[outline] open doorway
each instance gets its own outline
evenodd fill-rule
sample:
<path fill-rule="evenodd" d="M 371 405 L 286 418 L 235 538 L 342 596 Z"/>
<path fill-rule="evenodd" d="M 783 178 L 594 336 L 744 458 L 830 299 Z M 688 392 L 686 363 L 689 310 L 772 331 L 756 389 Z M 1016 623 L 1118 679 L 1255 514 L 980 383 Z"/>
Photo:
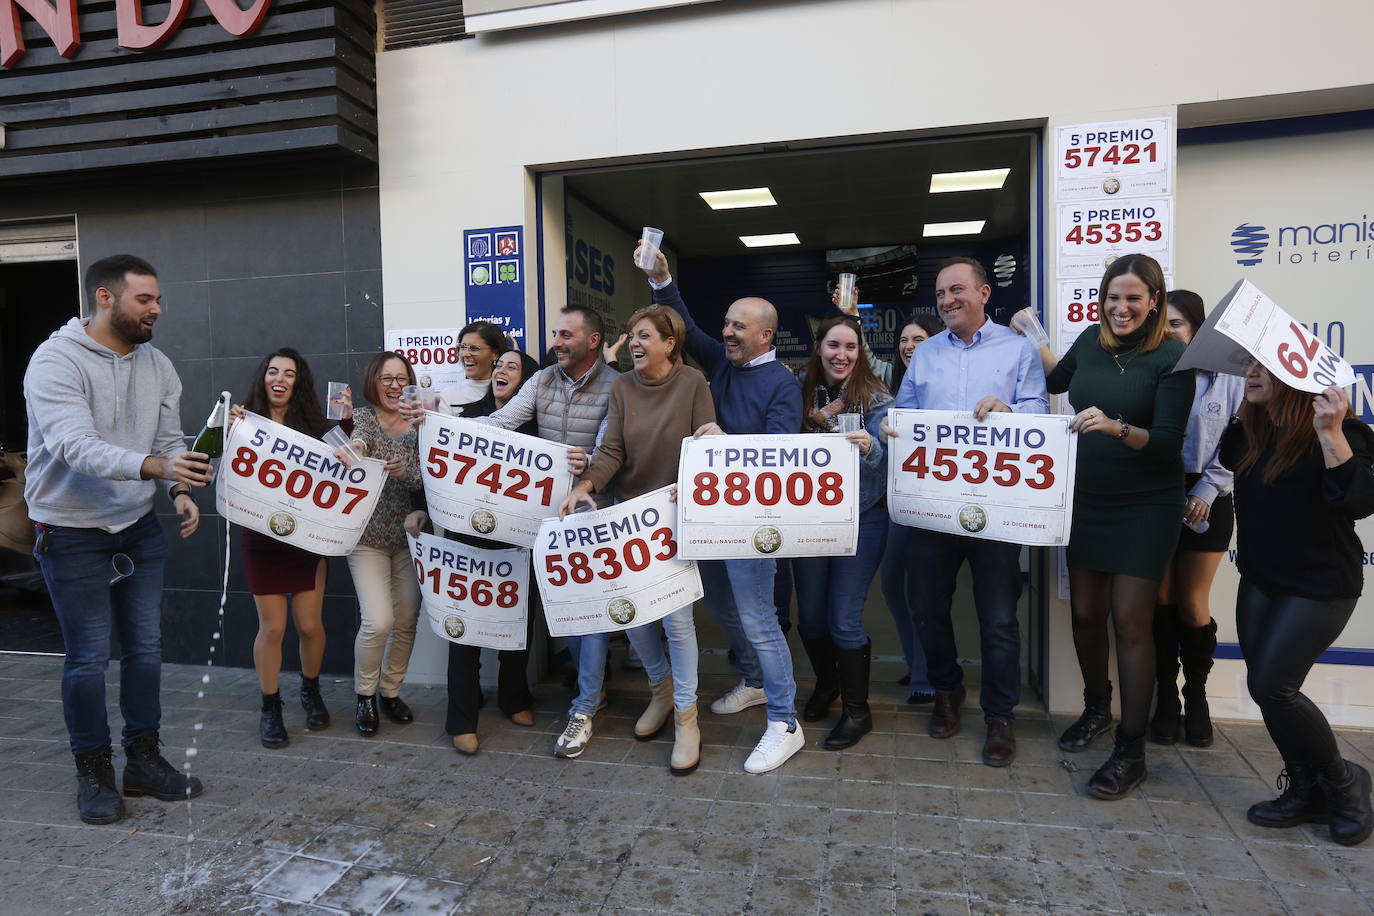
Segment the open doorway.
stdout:
<path fill-rule="evenodd" d="M 43 257 L 45 252 L 35 250 L 32 240 L 7 246 L 0 233 L 0 323 L 5 330 L 0 351 L 0 452 L 22 454 L 27 448 L 28 426 L 23 389 L 23 377 L 34 349 L 58 327 L 80 312 L 78 268 L 74 247 L 56 246 L 49 260 L 22 260 L 26 257 Z M 61 633 L 34 560 L 28 553 L 6 548 L 8 541 L 0 541 L 0 651 L 63 653 Z M 17 482 L 0 480 L 0 487 L 17 488 Z M 0 474 L 14 473 L 7 467 Z"/>
<path fill-rule="evenodd" d="M 878 359 L 896 363 L 899 331 L 913 313 L 934 313 L 934 280 L 940 263 L 953 256 L 973 256 L 984 264 L 993 282 L 988 317 L 1003 324 L 1020 308 L 1039 304 L 1039 279 L 1031 253 L 1037 241 L 1039 135 L 1030 130 L 858 145 L 794 148 L 666 162 L 573 168 L 541 175 L 540 204 L 546 267 L 542 302 L 550 314 L 566 302 L 590 306 L 602 314 L 612 340 L 633 310 L 649 303 L 650 289 L 631 258 L 643 225 L 664 230 L 663 249 L 699 324 L 710 332 L 720 328 L 729 303 L 746 295 L 767 298 L 779 311 L 778 357 L 795 370 L 804 366 L 813 348 L 813 330 L 831 310 L 830 291 L 840 272 L 856 274 L 865 340 Z M 904 670 L 895 626 L 875 577 L 864 616 L 875 654 L 873 685 Z M 1043 599 L 1029 570 L 1021 604 L 1023 668 L 1030 686 L 1039 693 L 1043 684 Z M 976 657 L 969 679 L 977 680 L 978 627 L 966 568 L 955 601 L 956 634 L 962 654 Z M 708 615 L 698 615 L 699 642 L 724 654 L 725 642 Z M 706 192 L 741 191 L 728 206 L 713 205 Z M 565 279 L 553 267 L 561 255 L 567 264 Z M 1026 567 L 1038 567 L 1038 557 L 1027 551 Z M 799 670 L 810 670 L 796 648 Z M 778 588 L 780 605 L 789 590 Z"/>

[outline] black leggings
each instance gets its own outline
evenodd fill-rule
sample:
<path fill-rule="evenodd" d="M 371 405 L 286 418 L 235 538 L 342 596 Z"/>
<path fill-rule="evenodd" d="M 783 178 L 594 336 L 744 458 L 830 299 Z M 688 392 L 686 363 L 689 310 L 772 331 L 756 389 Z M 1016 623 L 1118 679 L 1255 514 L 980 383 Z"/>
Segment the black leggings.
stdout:
<path fill-rule="evenodd" d="M 1330 773 L 1341 760 L 1337 742 L 1323 713 L 1299 689 L 1320 655 L 1338 638 L 1352 614 L 1358 599 L 1322 601 L 1283 594 L 1271 594 L 1242 578 L 1237 594 L 1237 625 L 1239 640 L 1248 670 L 1247 678 L 1250 695 L 1260 708 L 1269 734 L 1286 762 L 1303 762 Z"/>
<path fill-rule="evenodd" d="M 1097 700 L 1105 699 L 1109 689 L 1107 620 L 1110 613 L 1115 633 L 1121 712 L 1121 736 L 1128 739 L 1140 738 L 1145 734 L 1155 682 L 1155 666 L 1152 624 L 1159 581 L 1120 574 L 1070 568 L 1069 573 L 1074 644 L 1087 694 Z"/>

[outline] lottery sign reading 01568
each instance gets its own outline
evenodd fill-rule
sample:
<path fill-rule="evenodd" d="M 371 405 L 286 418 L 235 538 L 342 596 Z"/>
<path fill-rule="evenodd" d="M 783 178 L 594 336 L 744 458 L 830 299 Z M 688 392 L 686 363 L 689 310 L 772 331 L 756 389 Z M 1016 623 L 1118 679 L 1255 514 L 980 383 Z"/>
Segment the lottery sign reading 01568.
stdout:
<path fill-rule="evenodd" d="M 553 515 L 568 493 L 573 479 L 567 469 L 567 447 L 544 439 L 474 422 L 468 419 L 428 412 L 419 430 L 419 453 L 429 514 L 441 527 L 523 547 L 533 546 L 541 521 Z"/>
<path fill-rule="evenodd" d="M 758 435 L 715 436 L 684 439 L 679 466 L 679 523 L 684 556 L 693 559 L 711 559 L 824 556 L 851 556 L 856 553 L 858 529 L 858 447 L 839 434 Z"/>
<path fill-rule="evenodd" d="M 888 504 L 892 521 L 913 527 L 1035 546 L 1065 545 L 1070 537 L 1077 438 L 1068 428 L 1070 417 L 1059 415 L 992 413 L 980 423 L 969 412 L 895 409 L 889 412 L 887 421 L 898 433 L 889 440 L 889 473 Z"/>
<path fill-rule="evenodd" d="M 671 487 L 665 487 L 598 511 L 574 513 L 563 520 L 551 517 L 542 524 L 534 550 L 535 569 L 550 635 L 575 636 L 628 629 L 653 622 L 703 596 L 697 564 L 681 558 L 677 536 L 676 507 L 670 498 Z"/>
<path fill-rule="evenodd" d="M 229 430 L 217 478 L 216 493 L 217 512 L 232 522 L 322 556 L 346 556 L 354 548 L 372 514 L 386 480 L 383 461 L 365 458 L 347 467 L 334 456 L 334 447 L 248 411 Z"/>
<path fill-rule="evenodd" d="M 485 549 L 422 533 L 418 538 L 408 536 L 413 562 L 419 582 L 423 605 L 432 630 L 439 637 L 458 644 L 505 650 L 518 650 L 526 647 L 529 562 L 529 552 L 521 549 Z"/>

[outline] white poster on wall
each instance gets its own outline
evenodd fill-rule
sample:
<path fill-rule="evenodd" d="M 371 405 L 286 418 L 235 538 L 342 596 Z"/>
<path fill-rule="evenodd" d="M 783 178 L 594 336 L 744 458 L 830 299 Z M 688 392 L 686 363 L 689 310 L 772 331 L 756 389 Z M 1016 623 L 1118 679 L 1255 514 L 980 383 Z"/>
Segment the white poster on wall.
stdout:
<path fill-rule="evenodd" d="M 428 534 L 422 534 L 417 538 L 407 535 L 424 609 L 432 631 L 441 638 L 458 644 L 505 650 L 520 650 L 526 647 L 529 570 L 529 552 L 521 549 L 485 549 Z"/>
<path fill-rule="evenodd" d="M 1145 118 L 1140 119 L 1061 126 L 1056 129 L 1056 198 L 1060 201 L 1095 198 L 1168 196 L 1172 190 L 1170 179 L 1174 147 L 1173 118 Z"/>
<path fill-rule="evenodd" d="M 428 328 L 424 329 L 396 329 L 387 331 L 385 348 L 406 357 L 413 367 L 419 387 L 441 389 L 465 379 L 465 371 L 460 359 L 459 346 L 459 328 Z M 362 403 L 356 395 L 355 401 Z"/>
<path fill-rule="evenodd" d="M 1172 198 L 1136 198 L 1132 199 L 1098 199 L 1066 202 L 1058 205 L 1057 273 L 1060 278 L 1079 277 L 1100 277 L 1110 262 L 1127 253 L 1141 253 L 1156 258 L 1166 274 L 1172 273 L 1173 203 Z"/>

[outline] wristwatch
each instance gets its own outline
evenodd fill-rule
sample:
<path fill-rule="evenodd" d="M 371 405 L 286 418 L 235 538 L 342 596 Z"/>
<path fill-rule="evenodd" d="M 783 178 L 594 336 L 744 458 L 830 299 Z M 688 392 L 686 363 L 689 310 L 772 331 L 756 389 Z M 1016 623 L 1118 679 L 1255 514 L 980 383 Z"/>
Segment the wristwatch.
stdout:
<path fill-rule="evenodd" d="M 173 487 L 169 492 L 169 498 L 174 501 L 178 497 L 182 495 L 191 496 L 191 489 L 183 485 L 178 487 Z"/>

